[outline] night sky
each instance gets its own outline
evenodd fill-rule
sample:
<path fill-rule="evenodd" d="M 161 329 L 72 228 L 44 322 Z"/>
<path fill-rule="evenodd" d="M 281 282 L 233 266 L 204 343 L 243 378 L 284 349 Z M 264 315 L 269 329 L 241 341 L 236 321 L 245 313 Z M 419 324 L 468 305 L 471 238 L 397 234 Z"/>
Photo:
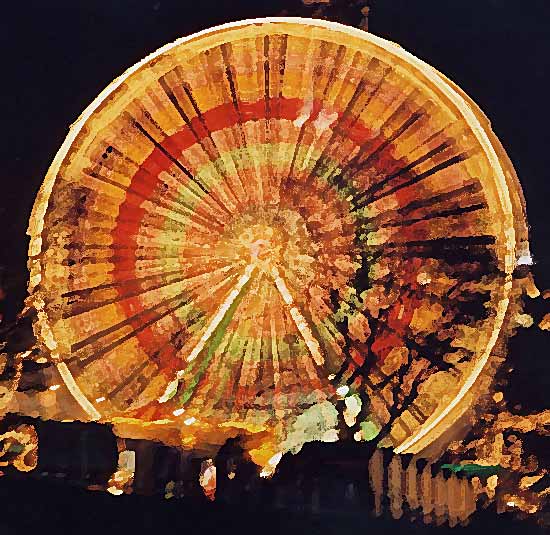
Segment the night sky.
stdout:
<path fill-rule="evenodd" d="M 179 0 L 18 0 L 3 1 L 0 30 L 2 53 L 2 131 L 0 181 L 0 283 L 8 294 L 0 309 L 6 320 L 12 320 L 23 304 L 28 276 L 26 265 L 28 238 L 25 233 L 33 201 L 48 167 L 72 123 L 101 90 L 126 69 L 161 46 L 177 38 L 221 23 L 248 18 L 285 14 L 306 16 L 314 10 L 303 7 L 300 1 L 222 0 L 203 1 Z M 550 2 L 546 0 L 414 0 L 372 0 L 369 23 L 371 32 L 396 42 L 452 79 L 476 102 L 487 115 L 516 168 L 524 190 L 530 227 L 535 279 L 540 289 L 550 288 L 550 126 L 550 39 Z M 514 338 L 510 359 L 515 368 L 510 378 L 508 398 L 524 412 L 547 408 L 547 393 L 550 388 L 550 365 L 548 355 L 550 335 L 532 327 Z M 334 20 L 356 24 L 360 21 L 359 7 L 334 11 Z M 550 301 L 538 300 L 528 305 L 537 322 L 550 308 Z"/>

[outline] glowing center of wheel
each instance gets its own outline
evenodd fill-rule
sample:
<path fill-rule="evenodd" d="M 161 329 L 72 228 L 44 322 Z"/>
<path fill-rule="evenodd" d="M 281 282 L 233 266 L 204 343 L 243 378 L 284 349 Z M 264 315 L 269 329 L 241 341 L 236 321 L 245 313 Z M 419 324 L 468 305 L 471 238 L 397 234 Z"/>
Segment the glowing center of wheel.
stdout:
<path fill-rule="evenodd" d="M 252 261 L 258 263 L 262 262 L 270 258 L 271 254 L 270 247 L 271 249 L 271 244 L 269 240 L 259 239 L 250 245 L 250 252 Z"/>
<path fill-rule="evenodd" d="M 249 252 L 250 258 L 250 262 L 258 267 L 262 271 L 267 273 L 273 265 L 277 263 L 279 259 L 282 246 L 280 233 L 276 233 L 271 226 L 263 225 L 257 225 L 249 230 L 245 235 L 243 240 Z"/>
<path fill-rule="evenodd" d="M 312 278 L 314 274 L 314 260 L 317 248 L 302 217 L 296 210 L 287 208 L 264 208 L 260 210 L 254 210 L 240 215 L 228 226 L 226 231 L 215 247 L 219 255 L 232 258 L 235 265 L 254 265 L 259 273 L 269 274 L 274 266 L 284 270 L 291 283 L 296 283 L 296 287 L 303 288 Z"/>

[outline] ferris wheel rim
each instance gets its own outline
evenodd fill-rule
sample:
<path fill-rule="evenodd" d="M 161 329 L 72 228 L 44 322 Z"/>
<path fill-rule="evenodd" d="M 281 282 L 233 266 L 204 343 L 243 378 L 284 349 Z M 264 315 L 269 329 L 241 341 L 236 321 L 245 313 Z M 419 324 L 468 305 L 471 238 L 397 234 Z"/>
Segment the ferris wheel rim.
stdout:
<path fill-rule="evenodd" d="M 515 265 L 516 233 L 514 227 L 514 208 L 508 192 L 504 168 L 489 136 L 470 105 L 462 95 L 432 67 L 395 43 L 364 31 L 334 22 L 296 17 L 269 17 L 238 21 L 212 27 L 182 38 L 161 47 L 128 69 L 105 88 L 92 102 L 71 126 L 68 134 L 48 170 L 33 207 L 27 232 L 30 236 L 29 253 L 29 263 L 38 266 L 37 277 L 31 280 L 28 292 L 32 293 L 40 281 L 40 255 L 42 248 L 43 219 L 48 208 L 49 200 L 59 169 L 78 135 L 94 113 L 127 79 L 154 60 L 176 48 L 215 33 L 225 32 L 253 25 L 278 24 L 297 24 L 337 31 L 363 40 L 400 59 L 420 73 L 443 94 L 445 99 L 456 107 L 483 148 L 495 174 L 494 182 L 497 186 L 498 197 L 506 217 L 503 227 L 506 238 L 506 252 L 504 256 L 505 278 L 503 292 L 505 296 L 498 304 L 493 331 L 482 355 L 478 355 L 476 364 L 468 379 L 453 400 L 427 425 L 422 425 L 420 431 L 395 448 L 396 453 L 412 450 L 458 407 L 487 364 L 502 329 L 509 305 L 513 279 L 512 275 Z M 66 365 L 56 351 L 57 345 L 49 324 L 47 312 L 38 292 L 33 301 L 38 311 L 42 339 L 50 351 L 51 356 L 71 393 L 92 420 L 102 419 L 102 414 L 83 393 Z"/>

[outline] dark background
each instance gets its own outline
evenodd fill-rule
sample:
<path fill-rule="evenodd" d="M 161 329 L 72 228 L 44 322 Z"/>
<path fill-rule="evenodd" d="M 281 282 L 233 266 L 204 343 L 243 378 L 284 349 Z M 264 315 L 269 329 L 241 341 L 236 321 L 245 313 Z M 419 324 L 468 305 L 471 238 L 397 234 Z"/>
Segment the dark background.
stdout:
<path fill-rule="evenodd" d="M 96 95 L 118 75 L 149 53 L 179 37 L 228 21 L 281 14 L 310 16 L 316 9 L 304 7 L 299 0 L 82 0 L 16 1 L 2 2 L 0 13 L 1 72 L 0 83 L 2 135 L 0 147 L 0 285 L 7 294 L 0 306 L 5 321 L 11 321 L 22 307 L 28 277 L 26 266 L 28 239 L 25 232 L 34 198 L 49 165 L 68 132 L 68 128 Z M 486 113 L 515 166 L 524 189 L 530 225 L 535 279 L 540 289 L 550 288 L 550 178 L 547 173 L 550 156 L 550 107 L 547 102 L 550 91 L 550 2 L 546 0 L 371 0 L 369 31 L 396 42 L 441 71 L 463 88 Z M 512 342 L 510 360 L 514 367 L 506 394 L 511 409 L 525 413 L 547 408 L 547 393 L 550 388 L 550 363 L 547 354 L 550 335 L 533 327 L 518 334 Z M 330 19 L 357 25 L 361 18 L 360 9 L 352 0 L 336 2 L 340 5 L 326 12 Z M 550 309 L 550 302 L 539 299 L 526 305 L 537 321 Z M 11 531 L 5 533 L 31 533 L 27 530 Z"/>

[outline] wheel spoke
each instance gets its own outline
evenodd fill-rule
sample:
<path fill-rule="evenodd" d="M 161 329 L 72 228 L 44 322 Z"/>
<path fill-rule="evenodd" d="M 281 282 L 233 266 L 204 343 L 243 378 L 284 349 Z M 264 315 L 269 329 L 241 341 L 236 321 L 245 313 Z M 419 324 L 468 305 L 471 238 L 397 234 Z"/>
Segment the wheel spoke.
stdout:
<path fill-rule="evenodd" d="M 187 357 L 185 361 L 191 362 L 197 358 L 217 328 L 223 320 L 232 305 L 241 293 L 244 287 L 250 280 L 256 268 L 256 264 L 249 264 L 233 288 L 229 293 L 224 301 L 218 308 L 207 327 L 200 338 Z M 168 401 L 176 393 L 177 385 L 184 375 L 185 369 L 177 371 L 175 380 L 171 381 L 168 385 L 164 393 L 158 400 L 161 403 Z"/>
<path fill-rule="evenodd" d="M 290 314 L 308 349 L 315 363 L 320 366 L 324 364 L 324 358 L 322 355 L 320 346 L 313 334 L 306 320 L 295 304 L 291 294 L 283 278 L 281 277 L 277 268 L 273 267 L 271 270 L 271 274 L 274 280 L 276 286 L 284 301 L 289 307 Z"/>

